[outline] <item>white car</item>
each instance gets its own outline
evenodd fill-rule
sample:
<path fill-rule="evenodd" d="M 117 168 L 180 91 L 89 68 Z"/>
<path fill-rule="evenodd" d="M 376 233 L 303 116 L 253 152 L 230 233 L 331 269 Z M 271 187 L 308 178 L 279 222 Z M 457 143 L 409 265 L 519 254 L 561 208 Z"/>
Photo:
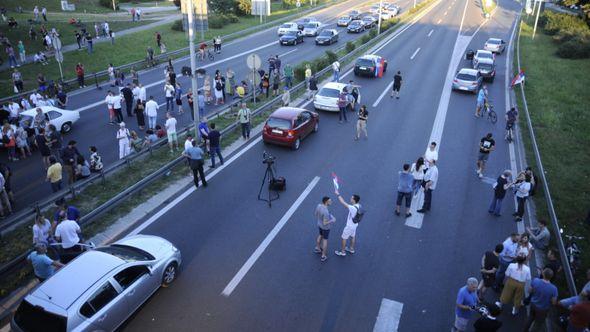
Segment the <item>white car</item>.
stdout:
<path fill-rule="evenodd" d="M 490 51 L 484 50 L 478 50 L 472 60 L 472 67 L 475 68 L 480 59 L 484 58 L 489 59 L 493 61 L 495 61 L 495 54 Z"/>
<path fill-rule="evenodd" d="M 76 111 L 66 110 L 51 106 L 43 106 L 40 107 L 45 115 L 47 121 L 54 126 L 63 133 L 67 133 L 71 131 L 72 125 L 80 119 L 80 112 Z M 34 118 L 37 113 L 36 108 L 35 108 L 20 112 L 20 121 L 23 127 L 32 127 Z"/>
<path fill-rule="evenodd" d="M 319 34 L 322 24 L 319 22 L 311 22 L 304 24 L 304 28 L 302 32 L 304 36 L 316 36 Z"/>
<path fill-rule="evenodd" d="M 348 84 L 333 82 L 329 82 L 320 89 L 318 93 L 314 97 L 313 102 L 315 110 L 321 110 L 335 112 L 339 112 L 338 102 L 339 96 L 342 91 Z M 360 88 L 355 86 L 352 90 L 352 94 L 355 99 L 354 104 L 359 104 L 361 101 Z"/>
<path fill-rule="evenodd" d="M 484 45 L 484 50 L 490 51 L 491 52 L 500 54 L 504 51 L 506 42 L 501 39 L 495 38 L 489 38 Z"/>
<path fill-rule="evenodd" d="M 291 31 L 298 30 L 298 26 L 297 23 L 292 22 L 288 22 L 283 24 L 278 28 L 277 33 L 280 37 L 288 31 Z"/>

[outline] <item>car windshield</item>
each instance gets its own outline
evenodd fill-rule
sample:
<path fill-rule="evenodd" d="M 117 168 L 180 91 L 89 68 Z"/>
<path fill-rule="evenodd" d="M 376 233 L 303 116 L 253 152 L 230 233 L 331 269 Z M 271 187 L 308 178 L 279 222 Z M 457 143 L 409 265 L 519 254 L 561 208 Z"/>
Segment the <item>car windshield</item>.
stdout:
<path fill-rule="evenodd" d="M 98 248 L 95 250 L 110 254 L 128 262 L 137 261 L 146 261 L 156 259 L 152 255 L 140 249 L 134 247 L 123 245 L 118 244 L 114 244 L 109 246 Z"/>
<path fill-rule="evenodd" d="M 25 128 L 29 128 L 32 126 L 33 120 L 34 119 L 32 116 L 26 115 L 21 115 L 20 118 L 20 122 L 21 126 Z"/>
<path fill-rule="evenodd" d="M 489 39 L 487 43 L 490 44 L 499 45 L 501 43 L 500 40 L 493 39 Z"/>
<path fill-rule="evenodd" d="M 323 36 L 328 37 L 332 36 L 332 31 L 328 30 L 325 30 L 321 32 L 319 36 Z"/>
<path fill-rule="evenodd" d="M 493 59 L 493 55 L 489 53 L 479 53 L 477 57 L 480 58 L 482 58 Z"/>
<path fill-rule="evenodd" d="M 67 318 L 44 310 L 42 307 L 33 305 L 27 301 L 23 300 L 14 315 L 14 321 L 22 331 L 45 331 L 66 332 Z"/>
<path fill-rule="evenodd" d="M 270 117 L 267 122 L 267 125 L 272 128 L 283 129 L 287 130 L 292 128 L 291 127 L 291 121 L 285 119 L 273 117 Z"/>
<path fill-rule="evenodd" d="M 318 26 L 314 23 L 308 23 L 304 25 L 304 28 L 308 28 L 313 29 L 317 27 Z"/>
<path fill-rule="evenodd" d="M 287 31 L 286 31 L 285 35 L 291 36 L 295 36 L 297 35 L 297 31 L 291 30 Z"/>
<path fill-rule="evenodd" d="M 340 20 L 345 21 L 351 20 L 350 19 L 350 17 L 348 16 L 344 16 L 346 17 L 341 17 Z"/>
<path fill-rule="evenodd" d="M 334 98 L 338 98 L 340 93 L 339 89 L 329 88 L 324 87 L 319 91 L 318 96 Z"/>
<path fill-rule="evenodd" d="M 491 64 L 483 63 L 479 63 L 478 66 L 479 69 L 483 69 L 489 71 L 491 71 L 493 69 L 493 65 Z"/>
<path fill-rule="evenodd" d="M 351 22 L 349 26 L 352 27 L 354 27 L 359 25 L 362 23 L 359 21 L 355 21 Z"/>
<path fill-rule="evenodd" d="M 291 24 L 284 24 L 279 27 L 281 28 L 291 28 Z"/>
<path fill-rule="evenodd" d="M 371 17 L 365 17 L 361 20 L 366 21 L 371 21 L 374 19 Z"/>
<path fill-rule="evenodd" d="M 465 73 L 460 73 L 457 75 L 457 79 L 465 81 L 475 81 L 476 79 L 476 77 L 474 75 Z"/>
<path fill-rule="evenodd" d="M 357 58 L 356 65 L 359 66 L 364 66 L 369 67 L 373 66 L 373 61 L 369 59 L 363 58 L 359 58 L 358 60 Z"/>

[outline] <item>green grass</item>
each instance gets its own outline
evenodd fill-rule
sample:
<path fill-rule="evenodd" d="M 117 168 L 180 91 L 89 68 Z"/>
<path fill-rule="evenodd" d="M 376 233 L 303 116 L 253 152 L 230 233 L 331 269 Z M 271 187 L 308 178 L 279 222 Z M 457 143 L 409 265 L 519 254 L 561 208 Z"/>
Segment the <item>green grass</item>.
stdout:
<path fill-rule="evenodd" d="M 590 138 L 588 129 L 590 125 L 590 117 L 588 113 L 590 98 L 588 91 L 590 84 L 590 59 L 574 60 L 558 58 L 555 54 L 557 46 L 550 37 L 538 30 L 534 40 L 532 38 L 532 26 L 523 21 L 520 43 L 521 57 L 521 65 L 526 75 L 525 92 L 532 123 L 560 226 L 566 228 L 566 233 L 584 236 L 588 234 L 588 226 L 582 223 L 588 212 L 590 197 L 590 179 L 586 169 L 590 162 Z M 542 190 L 535 198 L 538 218 L 549 218 Z M 524 123 L 520 127 L 523 132 L 528 161 L 534 165 L 534 157 L 528 131 Z M 581 243 L 584 257 L 582 257 L 583 269 L 590 267 L 590 243 L 587 239 Z M 518 91 L 519 106 L 522 111 L 522 102 Z M 578 281 L 584 280 L 584 276 L 578 275 Z"/>
<path fill-rule="evenodd" d="M 14 12 L 18 5 L 22 7 L 23 11 L 32 13 L 33 9 L 35 5 L 39 6 L 39 11 L 43 7 L 47 8 L 48 12 L 61 12 L 61 2 L 58 0 L 3 0 L 1 5 L 9 11 L 9 14 Z M 100 6 L 98 0 L 68 0 L 68 3 L 76 5 L 76 11 L 72 13 L 84 12 L 95 13 L 113 12 L 112 8 L 110 9 Z"/>

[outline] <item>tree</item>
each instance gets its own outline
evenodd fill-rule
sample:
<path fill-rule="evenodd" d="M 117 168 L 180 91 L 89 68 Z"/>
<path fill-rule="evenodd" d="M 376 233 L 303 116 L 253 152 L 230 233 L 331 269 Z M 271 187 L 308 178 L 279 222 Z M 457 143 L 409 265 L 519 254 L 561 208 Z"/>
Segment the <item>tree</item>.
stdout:
<path fill-rule="evenodd" d="M 252 8 L 252 4 L 251 0 L 236 0 L 236 9 L 235 7 L 236 12 L 240 15 L 250 15 L 251 13 Z"/>
<path fill-rule="evenodd" d="M 235 6 L 235 0 L 212 0 L 208 1 L 208 8 L 213 12 L 221 14 L 233 13 Z"/>

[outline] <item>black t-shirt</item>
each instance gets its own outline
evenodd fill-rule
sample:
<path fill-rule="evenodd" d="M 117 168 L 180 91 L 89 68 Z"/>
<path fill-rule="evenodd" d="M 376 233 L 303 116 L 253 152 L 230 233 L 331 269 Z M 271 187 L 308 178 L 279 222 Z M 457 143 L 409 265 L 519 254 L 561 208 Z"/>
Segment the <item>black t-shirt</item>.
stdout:
<path fill-rule="evenodd" d="M 513 111 L 511 110 L 506 113 L 508 119 L 508 123 L 514 123 L 516 120 L 518 113 L 517 111 Z"/>
<path fill-rule="evenodd" d="M 481 144 L 480 145 L 480 153 L 482 153 L 489 154 L 491 150 L 495 145 L 495 139 L 485 137 L 480 140 Z"/>
<path fill-rule="evenodd" d="M 507 179 L 506 179 L 501 176 L 499 176 L 496 181 L 496 186 L 494 190 L 495 196 L 497 198 L 504 198 L 506 193 L 506 191 L 504 188 L 504 187 L 507 183 Z"/>
<path fill-rule="evenodd" d="M 474 323 L 474 327 L 476 332 L 493 332 L 497 331 L 501 328 L 502 324 L 502 322 L 482 316 Z"/>
<path fill-rule="evenodd" d="M 63 92 L 59 92 L 57 95 L 58 100 L 62 103 L 61 104 L 65 105 L 67 97 L 67 95 Z"/>
<path fill-rule="evenodd" d="M 367 110 L 360 109 L 358 113 L 358 116 L 360 120 L 364 120 L 366 121 L 368 117 L 369 113 Z"/>
<path fill-rule="evenodd" d="M 499 257 L 495 255 L 492 251 L 487 251 L 485 254 L 484 260 L 484 264 L 483 268 L 487 270 L 490 270 L 494 268 L 498 268 L 499 266 Z"/>
<path fill-rule="evenodd" d="M 128 87 L 124 87 L 126 88 L 121 89 L 121 93 L 123 94 L 125 100 L 129 101 L 133 100 L 133 94 L 132 90 Z"/>
<path fill-rule="evenodd" d="M 401 86 L 402 79 L 401 75 L 396 74 L 395 76 L 394 74 L 394 86 L 398 86 L 397 87 Z"/>
<path fill-rule="evenodd" d="M 210 141 L 210 146 L 213 147 L 218 147 L 220 142 L 220 135 L 219 131 L 215 130 L 211 130 L 209 133 L 208 137 Z"/>

